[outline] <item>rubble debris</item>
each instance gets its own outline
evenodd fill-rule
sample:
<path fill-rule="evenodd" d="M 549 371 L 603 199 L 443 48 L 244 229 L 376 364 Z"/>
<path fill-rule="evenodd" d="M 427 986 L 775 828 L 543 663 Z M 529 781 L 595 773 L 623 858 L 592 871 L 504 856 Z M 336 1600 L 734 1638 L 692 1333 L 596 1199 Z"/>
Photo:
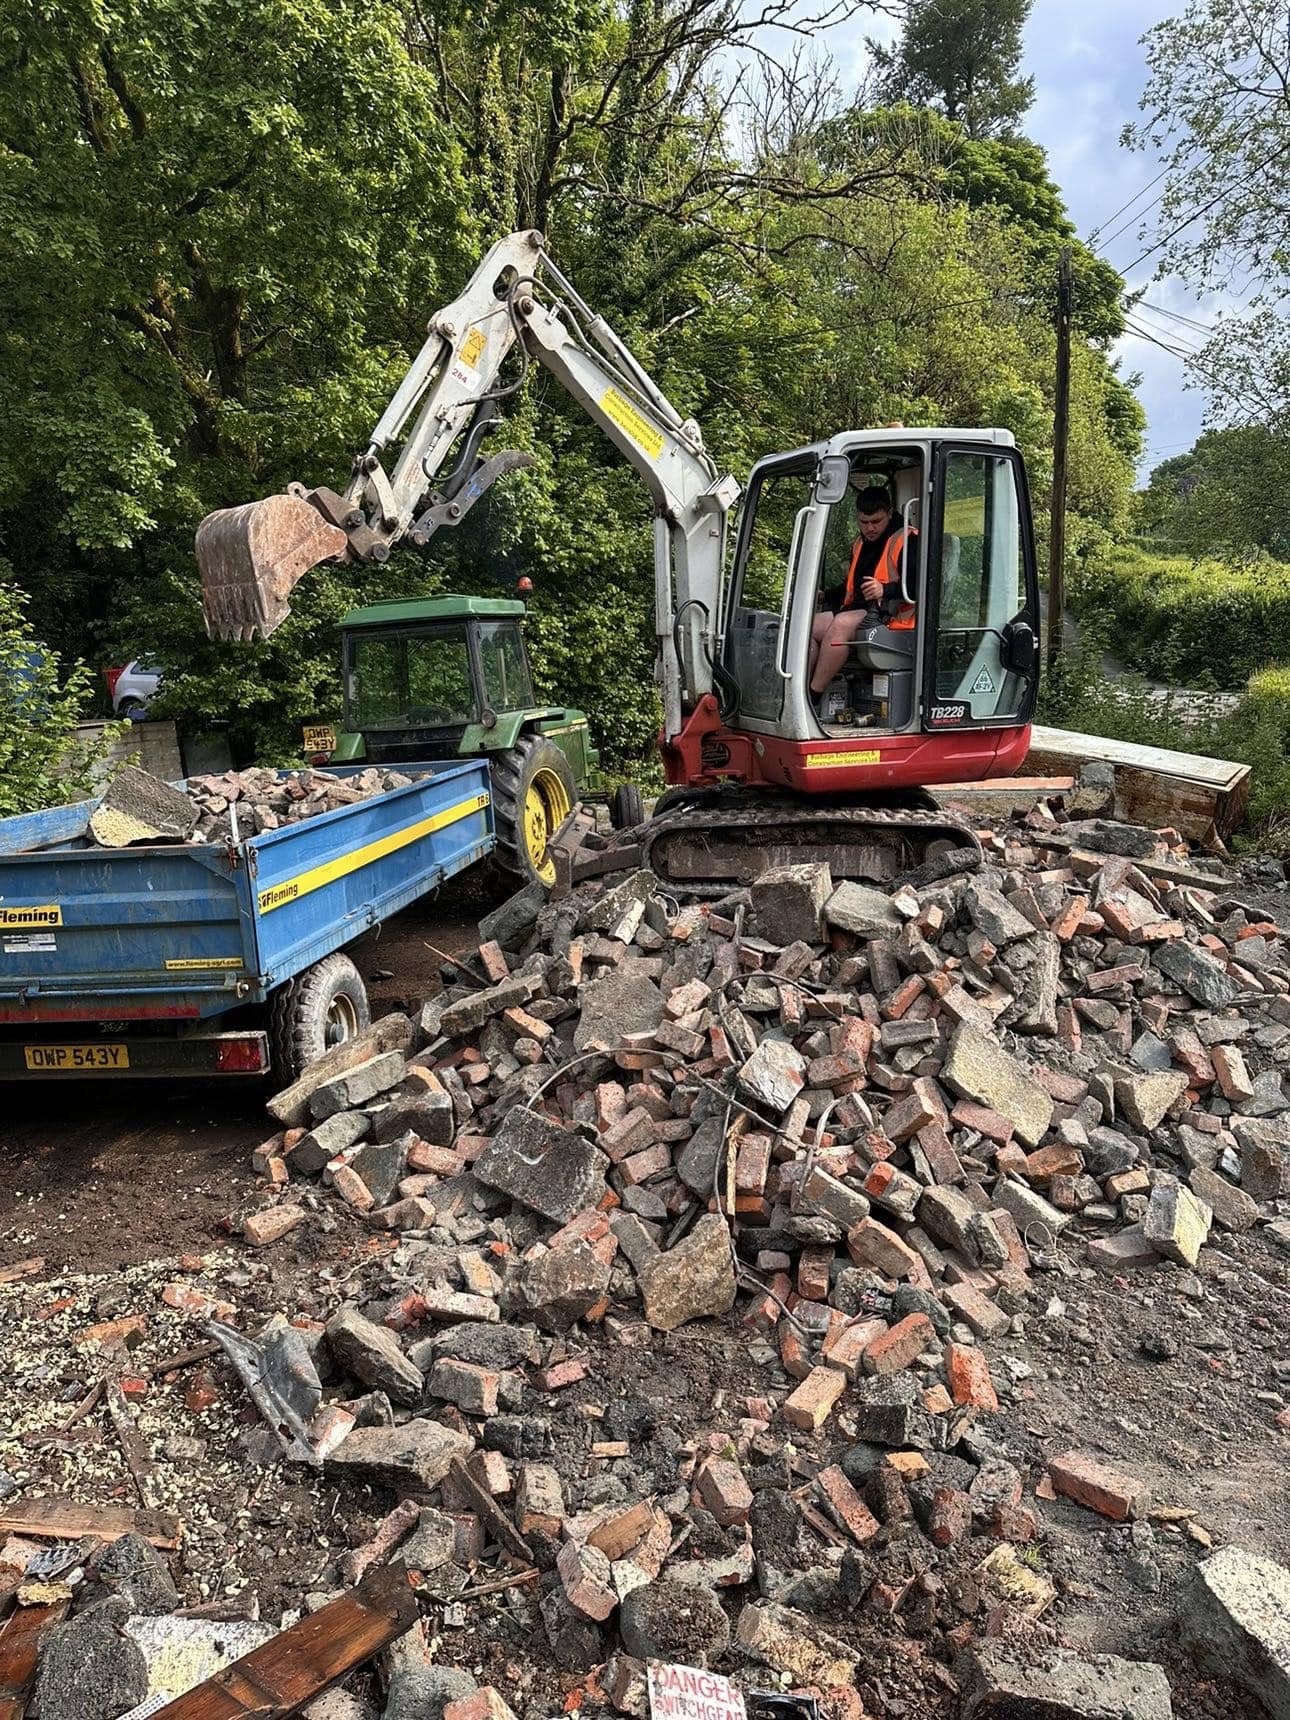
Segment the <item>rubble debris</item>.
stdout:
<path fill-rule="evenodd" d="M 1210 1675 L 1232 1679 L 1261 1702 L 1273 1720 L 1286 1720 L 1290 1713 L 1290 1571 L 1265 1556 L 1231 1545 L 1210 1556 L 1196 1569 L 1181 1602 L 1178 1619 L 1181 1641 Z"/>
<path fill-rule="evenodd" d="M 649 1260 L 639 1274 L 646 1319 L 653 1328 L 667 1332 L 693 1319 L 721 1315 L 733 1306 L 736 1296 L 736 1282 L 727 1227 L 717 1214 L 704 1214 L 686 1239 Z"/>
<path fill-rule="evenodd" d="M 619 1614 L 619 1628 L 625 1650 L 639 1660 L 677 1661 L 702 1667 L 723 1656 L 730 1643 L 730 1623 L 715 1595 L 705 1586 L 664 1578 L 637 1587 L 623 1599 Z"/>
<path fill-rule="evenodd" d="M 42 1644 L 34 1698 L 42 1720 L 111 1720 L 141 1702 L 148 1692 L 147 1666 L 142 1652 L 123 1630 L 131 1609 L 125 1596 L 113 1596 L 53 1627 Z"/>
<path fill-rule="evenodd" d="M 183 792 L 191 817 L 189 840 L 200 843 L 222 843 L 265 834 L 410 784 L 415 779 L 399 771 L 370 767 L 345 776 L 316 768 L 282 772 L 267 767 L 187 778 Z"/>
<path fill-rule="evenodd" d="M 37 1674 L 39 1659 L 50 1636 L 68 1611 L 70 1600 L 63 1598 L 51 1602 L 16 1607 L 0 1620 L 0 1720 L 21 1720 Z"/>
<path fill-rule="evenodd" d="M 328 1467 L 338 1476 L 352 1475 L 359 1479 L 391 1487 L 402 1496 L 428 1500 L 450 1470 L 454 1458 L 466 1456 L 474 1447 L 473 1438 L 432 1419 L 418 1418 L 396 1426 L 355 1427 L 327 1457 Z"/>

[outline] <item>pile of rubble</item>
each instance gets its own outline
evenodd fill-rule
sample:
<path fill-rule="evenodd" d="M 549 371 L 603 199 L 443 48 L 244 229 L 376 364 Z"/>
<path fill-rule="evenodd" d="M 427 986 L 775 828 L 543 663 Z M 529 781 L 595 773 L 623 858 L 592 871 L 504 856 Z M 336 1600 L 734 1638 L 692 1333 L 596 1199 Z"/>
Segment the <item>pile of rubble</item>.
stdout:
<path fill-rule="evenodd" d="M 130 765 L 117 774 L 89 816 L 88 835 L 100 846 L 118 848 L 139 842 L 184 842 L 194 844 L 235 842 L 279 829 L 409 784 L 414 779 L 400 772 L 372 767 L 343 777 L 316 768 L 282 772 L 264 767 L 189 778 L 179 788 Z"/>
<path fill-rule="evenodd" d="M 332 1484 L 371 1525 L 335 1568 L 338 1583 L 407 1572 L 424 1616 L 385 1650 L 386 1713 L 395 1720 L 536 1720 L 564 1706 L 644 1716 L 650 1662 L 714 1668 L 744 1689 L 813 1698 L 826 1720 L 1042 1713 L 1051 1720 L 1166 1720 L 1175 1712 L 1164 1665 L 1073 1652 L 1054 1627 L 1058 1591 L 1044 1561 L 1047 1511 L 1068 1500 L 1107 1522 L 1129 1558 L 1151 1565 L 1153 1497 L 1140 1475 L 1084 1446 L 1042 1449 L 1024 1425 L 1027 1329 L 1077 1270 L 1115 1277 L 1194 1268 L 1215 1228 L 1238 1239 L 1255 1228 L 1290 1251 L 1290 949 L 1279 928 L 1242 907 L 1155 834 L 1037 815 L 986 836 L 983 866 L 920 888 L 835 883 L 824 864 L 781 868 L 715 904 L 678 905 L 647 871 L 552 901 L 534 886 L 481 921 L 479 952 L 417 1016 L 391 1015 L 325 1057 L 269 1104 L 278 1132 L 254 1154 L 263 1189 L 232 1221 L 253 1256 L 312 1226 L 321 1259 L 311 1300 L 255 1330 L 212 1297 L 190 1293 L 286 1463 Z M 1200 1563 L 1177 1619 L 1176 1641 L 1276 1715 L 1290 1712 L 1290 1573 L 1230 1545 Z M 441 1636 L 478 1612 L 488 1683 L 444 1662 Z M 342 1273 L 324 1240 L 339 1223 L 364 1227 L 371 1245 Z M 67 1713 L 42 1693 L 41 1720 Z M 734 1700 L 718 1678 L 706 1700 Z"/>
<path fill-rule="evenodd" d="M 1193 1267 L 1212 1225 L 1243 1233 L 1261 1220 L 1289 1248 L 1290 1226 L 1271 1205 L 1290 1192 L 1290 953 L 1279 930 L 1225 899 L 1147 832 L 1039 825 L 988 837 L 985 867 L 923 889 L 834 884 L 824 864 L 777 869 L 721 903 L 677 908 L 643 871 L 584 900 L 523 892 L 482 925 L 477 972 L 424 1006 L 417 1024 L 390 1017 L 363 1047 L 342 1047 L 270 1106 L 285 1130 L 258 1151 L 257 1164 L 279 1196 L 242 1220 L 249 1240 L 266 1244 L 306 1218 L 298 1184 L 318 1178 L 376 1228 L 399 1234 L 388 1296 L 364 1309 L 345 1305 L 314 1336 L 338 1370 L 400 1408 L 384 1425 L 311 1379 L 292 1438 L 331 1468 L 433 1504 L 397 1508 L 389 1532 L 414 1536 L 412 1566 L 424 1569 L 427 1523 L 435 1534 L 434 1582 L 460 1569 L 453 1512 L 471 1514 L 471 1560 L 491 1541 L 506 1557 L 545 1572 L 540 1612 L 551 1654 L 568 1669 L 612 1662 L 614 1702 L 637 1713 L 643 1660 L 721 1661 L 727 1647 L 846 1709 L 858 1658 L 819 1618 L 900 1616 L 940 1625 L 947 1659 L 974 1642 L 981 1590 L 1037 1616 L 1053 1596 L 1023 1559 L 1040 1526 L 998 1422 L 1025 1371 L 985 1352 L 1023 1330 L 1040 1271 L 1075 1237 L 1095 1266 L 1118 1274 L 1172 1261 Z M 742 1287 L 750 1371 L 727 1433 L 669 1455 L 674 1490 L 605 1503 L 597 1486 L 569 1498 L 546 1419 L 526 1407 L 582 1377 L 565 1344 L 575 1328 L 609 1322 L 628 1346 L 733 1308 Z M 1142 1518 L 1148 1490 L 1083 1451 L 1052 1455 L 1041 1486 L 1122 1523 Z M 596 1455 L 633 1458 L 651 1430 L 610 1404 Z M 1168 1686 L 1158 1669 L 1134 1713 L 1168 1713 Z M 781 1396 L 758 1386 L 753 1367 L 777 1360 L 790 1384 Z M 266 1373 L 260 1353 L 242 1363 L 246 1379 Z M 1139 857 L 1097 852 L 1108 839 Z M 1069 1679 L 1058 1655 L 1051 1688 Z"/>

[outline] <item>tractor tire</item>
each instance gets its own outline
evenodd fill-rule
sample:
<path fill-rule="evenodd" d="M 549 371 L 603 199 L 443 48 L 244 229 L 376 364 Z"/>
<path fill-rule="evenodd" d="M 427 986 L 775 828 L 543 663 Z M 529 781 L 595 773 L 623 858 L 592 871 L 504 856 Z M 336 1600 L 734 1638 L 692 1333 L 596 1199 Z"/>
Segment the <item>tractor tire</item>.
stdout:
<path fill-rule="evenodd" d="M 614 830 L 632 829 L 644 822 L 644 810 L 641 792 L 637 783 L 625 782 L 617 787 L 612 794 L 609 805 L 610 824 Z"/>
<path fill-rule="evenodd" d="M 269 1035 L 274 1081 L 281 1087 L 289 1084 L 333 1046 L 360 1035 L 370 1026 L 370 1007 L 364 983 L 351 959 L 336 952 L 322 959 L 274 993 L 269 1005 Z"/>
<path fill-rule="evenodd" d="M 573 774 L 564 753 L 551 741 L 540 734 L 522 736 L 514 747 L 490 759 L 497 844 L 496 859 L 501 868 L 524 884 L 537 882 L 549 887 L 555 882 L 555 864 L 548 852 L 549 841 L 579 800 Z"/>

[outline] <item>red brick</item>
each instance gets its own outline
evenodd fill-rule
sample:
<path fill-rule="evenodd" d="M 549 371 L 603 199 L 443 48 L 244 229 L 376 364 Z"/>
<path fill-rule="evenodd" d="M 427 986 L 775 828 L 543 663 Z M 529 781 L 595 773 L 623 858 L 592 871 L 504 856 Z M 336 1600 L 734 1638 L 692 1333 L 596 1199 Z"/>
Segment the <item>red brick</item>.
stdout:
<path fill-rule="evenodd" d="M 587 1370 L 583 1363 L 575 1359 L 566 1359 L 539 1371 L 534 1379 L 538 1390 L 547 1391 L 562 1389 L 577 1382 L 586 1377 Z"/>
<path fill-rule="evenodd" d="M 921 1262 L 916 1252 L 895 1233 L 872 1218 L 861 1220 L 847 1235 L 847 1248 L 854 1265 L 871 1267 L 885 1276 L 899 1279 L 913 1277 L 920 1272 Z"/>
<path fill-rule="evenodd" d="M 496 985 L 510 976 L 510 969 L 501 946 L 494 940 L 481 944 L 478 951 L 481 962 L 489 979 Z"/>
<path fill-rule="evenodd" d="M 305 1219 L 306 1214 L 303 1208 L 292 1204 L 285 1204 L 263 1209 L 248 1215 L 243 1224 L 243 1234 L 246 1240 L 254 1246 L 266 1246 L 282 1238 Z M 369 1193 L 366 1201 L 369 1207 L 373 1204 Z"/>
<path fill-rule="evenodd" d="M 792 1426 L 806 1432 L 816 1431 L 826 1420 L 845 1389 L 846 1381 L 844 1374 L 826 1365 L 815 1366 L 783 1404 L 784 1419 Z"/>
<path fill-rule="evenodd" d="M 1057 1492 L 1117 1522 L 1129 1521 L 1144 1514 L 1152 1501 L 1148 1484 L 1112 1468 L 1090 1454 L 1077 1451 L 1069 1451 L 1051 1460 L 1048 1467 L 1049 1479 Z"/>
<path fill-rule="evenodd" d="M 799 1256 L 797 1278 L 797 1288 L 800 1295 L 811 1301 L 825 1302 L 828 1298 L 830 1282 L 830 1270 L 834 1257 L 833 1247 L 815 1246 L 805 1246 Z"/>
<path fill-rule="evenodd" d="M 448 1357 L 440 1357 L 434 1364 L 428 1383 L 431 1394 L 457 1404 L 464 1412 L 488 1416 L 496 1415 L 498 1406 L 498 1391 L 502 1378 L 497 1371 Z"/>
<path fill-rule="evenodd" d="M 946 1486 L 936 1490 L 933 1496 L 927 1531 L 929 1538 L 936 1547 L 945 1548 L 958 1544 L 970 1535 L 972 1526 L 972 1507 L 968 1494 Z"/>
<path fill-rule="evenodd" d="M 418 1138 L 410 1145 L 406 1167 L 413 1173 L 428 1173 L 443 1177 L 450 1177 L 458 1174 L 465 1168 L 465 1161 L 457 1151 L 428 1143 Z"/>
<path fill-rule="evenodd" d="M 737 1149 L 735 1167 L 735 1187 L 738 1192 L 760 1194 L 765 1190 L 770 1167 L 772 1144 L 770 1137 L 762 1133 L 751 1133 L 740 1139 Z"/>
<path fill-rule="evenodd" d="M 944 1361 L 949 1389 L 954 1405 L 968 1405 L 993 1411 L 999 1410 L 999 1403 L 986 1359 L 980 1350 L 950 1343 L 945 1346 Z"/>
<path fill-rule="evenodd" d="M 608 1129 L 601 1133 L 600 1144 L 612 1162 L 617 1162 L 653 1144 L 655 1140 L 655 1120 L 649 1112 L 637 1106 L 619 1119 Z"/>
<path fill-rule="evenodd" d="M 372 1194 L 356 1171 L 347 1164 L 340 1163 L 335 1165 L 331 1172 L 332 1187 L 347 1205 L 359 1212 L 368 1212 L 376 1205 Z M 244 1233 L 251 1239 L 248 1230 L 244 1226 Z"/>
<path fill-rule="evenodd" d="M 724 1458 L 714 1457 L 707 1460 L 698 1472 L 696 1483 L 702 1502 L 718 1523 L 724 1527 L 740 1526 L 748 1521 L 753 1496 L 741 1469 L 736 1462 Z"/>
<path fill-rule="evenodd" d="M 671 1155 L 666 1144 L 660 1143 L 621 1160 L 618 1167 L 625 1182 L 630 1186 L 638 1185 L 669 1170 L 671 1166 Z"/>
<path fill-rule="evenodd" d="M 950 1285 L 945 1291 L 943 1298 L 955 1315 L 966 1323 L 978 1337 L 988 1339 L 1000 1336 L 1008 1327 L 1009 1317 L 968 1281 Z"/>
<path fill-rule="evenodd" d="M 961 1099 L 951 1110 L 951 1120 L 962 1127 L 974 1130 L 1001 1146 L 1012 1140 L 1014 1124 L 991 1108 Z"/>
<path fill-rule="evenodd" d="M 921 1313 L 913 1313 L 902 1319 L 888 1331 L 874 1339 L 864 1353 L 862 1363 L 865 1374 L 884 1376 L 901 1371 L 913 1363 L 922 1352 L 935 1345 L 935 1331 L 928 1317 Z"/>
<path fill-rule="evenodd" d="M 552 1538 L 558 1535 L 565 1517 L 565 1503 L 559 1474 L 551 1464 L 526 1463 L 521 1470 L 516 1491 L 515 1514 L 516 1525 L 523 1535 L 537 1530 Z"/>
<path fill-rule="evenodd" d="M 1080 923 L 1090 904 L 1088 896 L 1078 895 L 1072 897 L 1062 912 L 1052 923 L 1051 929 L 1060 942 L 1066 943 L 1075 936 Z"/>
<path fill-rule="evenodd" d="M 1253 1089 L 1241 1051 L 1236 1045 L 1217 1044 L 1211 1048 L 1210 1056 L 1219 1086 L 1225 1098 L 1235 1105 L 1253 1098 Z"/>
<path fill-rule="evenodd" d="M 843 1373 L 848 1380 L 854 1381 L 862 1371 L 863 1354 L 870 1344 L 887 1331 L 887 1323 L 878 1317 L 860 1317 L 849 1322 L 825 1337 L 822 1349 L 823 1358 L 827 1365 Z"/>
<path fill-rule="evenodd" d="M 1041 1185 L 1048 1183 L 1055 1175 L 1078 1176 L 1084 1168 L 1084 1159 L 1076 1147 L 1058 1143 L 1034 1151 L 1026 1156 L 1024 1175 L 1030 1182 Z"/>
<path fill-rule="evenodd" d="M 777 1323 L 776 1336 L 781 1363 L 790 1377 L 796 1380 L 805 1379 L 810 1372 L 812 1366 L 808 1347 L 791 1319 L 784 1317 Z"/>
<path fill-rule="evenodd" d="M 467 1467 L 476 1480 L 492 1497 L 499 1498 L 504 1497 L 512 1491 L 512 1480 L 505 1456 L 501 1452 L 479 1448 L 473 1452 L 467 1460 Z"/>
<path fill-rule="evenodd" d="M 443 1708 L 443 1720 L 515 1720 L 514 1713 L 494 1688 L 485 1685 L 469 1696 L 448 1702 Z"/>
<path fill-rule="evenodd" d="M 840 1466 L 833 1465 L 819 1472 L 815 1479 L 817 1489 L 834 1516 L 858 1544 L 863 1546 L 879 1532 L 880 1525 L 847 1478 Z"/>
<path fill-rule="evenodd" d="M 881 1014 L 884 1019 L 889 1021 L 902 1019 L 916 1000 L 926 989 L 926 981 L 920 976 L 915 974 L 908 977 L 881 1004 Z"/>
<path fill-rule="evenodd" d="M 936 1183 L 943 1186 L 961 1183 L 965 1178 L 965 1173 L 951 1142 L 943 1126 L 937 1122 L 932 1122 L 920 1129 L 916 1137 L 918 1146 L 925 1158 Z"/>
<path fill-rule="evenodd" d="M 607 1556 L 597 1548 L 568 1541 L 561 1548 L 557 1558 L 557 1569 L 566 1595 L 573 1608 L 584 1616 L 598 1622 L 606 1621 L 617 1605 L 617 1595 L 613 1585 L 610 1562 Z"/>

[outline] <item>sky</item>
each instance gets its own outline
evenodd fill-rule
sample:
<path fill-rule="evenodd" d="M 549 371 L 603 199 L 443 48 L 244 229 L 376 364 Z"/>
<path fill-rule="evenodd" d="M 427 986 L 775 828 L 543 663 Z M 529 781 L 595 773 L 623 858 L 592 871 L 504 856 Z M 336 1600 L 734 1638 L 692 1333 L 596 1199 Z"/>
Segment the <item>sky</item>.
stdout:
<path fill-rule="evenodd" d="M 1036 79 L 1035 103 L 1023 121 L 1023 130 L 1046 150 L 1051 174 L 1060 187 L 1072 219 L 1083 239 L 1100 226 L 1109 234 L 1127 217 L 1107 219 L 1160 171 L 1156 157 L 1123 149 L 1118 141 L 1124 124 L 1134 119 L 1147 74 L 1141 36 L 1152 25 L 1183 10 L 1185 0 L 1035 0 L 1025 37 L 1025 71 Z M 1139 469 L 1144 479 L 1158 461 L 1189 448 L 1202 427 L 1205 400 L 1200 390 L 1184 389 L 1183 361 L 1130 333 L 1118 347 L 1124 374 L 1141 373 L 1139 396 L 1147 412 L 1146 450 Z M 857 84 L 865 69 L 865 37 L 893 37 L 897 28 L 872 14 L 862 15 L 827 32 L 843 88 Z M 1205 322 L 1212 320 L 1218 301 L 1201 299 L 1176 278 L 1153 281 L 1153 261 L 1146 262 L 1127 276 L 1131 289 L 1152 282 L 1147 295 L 1152 304 Z M 1146 249 L 1136 219 L 1117 237 L 1098 246 L 1121 271 Z M 1169 322 L 1150 312 L 1143 316 L 1169 340 Z M 1149 219 L 1158 185 L 1144 199 Z"/>

